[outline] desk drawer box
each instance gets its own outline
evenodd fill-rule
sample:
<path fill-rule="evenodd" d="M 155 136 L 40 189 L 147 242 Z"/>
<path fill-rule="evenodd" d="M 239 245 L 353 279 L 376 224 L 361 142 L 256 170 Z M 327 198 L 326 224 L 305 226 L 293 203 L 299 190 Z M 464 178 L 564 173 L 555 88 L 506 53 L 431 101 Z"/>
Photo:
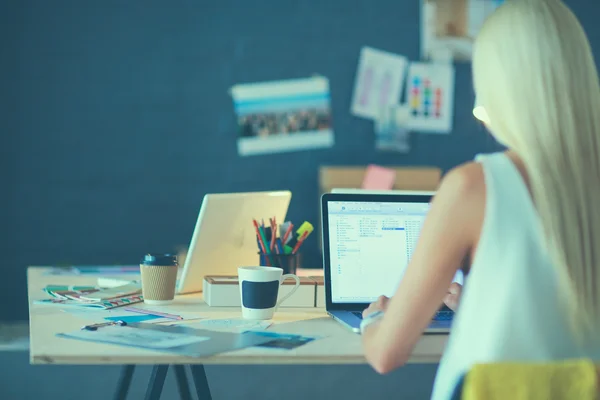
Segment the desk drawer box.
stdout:
<path fill-rule="evenodd" d="M 204 300 L 209 306 L 216 307 L 240 307 L 241 303 L 238 276 L 207 276 L 204 278 L 203 295 Z M 279 306 L 283 308 L 290 307 L 315 307 L 315 280 L 305 277 L 300 277 L 300 286 L 293 295 Z M 291 291 L 295 285 L 295 281 L 291 279 L 286 279 L 280 287 L 278 297 L 280 299 Z"/>

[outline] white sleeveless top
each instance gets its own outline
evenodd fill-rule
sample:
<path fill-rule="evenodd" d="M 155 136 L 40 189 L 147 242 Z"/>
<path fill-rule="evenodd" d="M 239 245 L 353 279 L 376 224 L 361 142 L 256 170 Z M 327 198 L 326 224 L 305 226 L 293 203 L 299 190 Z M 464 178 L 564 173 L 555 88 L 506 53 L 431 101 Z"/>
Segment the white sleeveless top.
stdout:
<path fill-rule="evenodd" d="M 576 344 L 558 300 L 557 275 L 554 266 L 544 248 L 544 239 L 539 218 L 525 183 L 513 162 L 503 152 L 477 157 L 484 170 L 486 189 L 486 203 L 484 221 L 478 246 L 471 270 L 466 280 L 447 346 L 439 366 L 432 395 L 433 400 L 450 399 L 454 390 L 460 379 L 475 363 L 503 361 L 545 361 L 584 357 L 600 360 L 600 348 L 579 349 Z"/>

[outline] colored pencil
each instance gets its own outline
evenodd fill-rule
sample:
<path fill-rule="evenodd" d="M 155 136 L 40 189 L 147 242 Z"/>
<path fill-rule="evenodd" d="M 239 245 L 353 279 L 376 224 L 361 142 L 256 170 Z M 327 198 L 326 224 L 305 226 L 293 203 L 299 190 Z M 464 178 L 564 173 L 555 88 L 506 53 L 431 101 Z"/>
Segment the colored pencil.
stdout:
<path fill-rule="evenodd" d="M 288 227 L 288 228 L 285 233 L 283 238 L 282 239 L 282 243 L 285 244 L 289 241 L 286 239 L 288 239 L 292 231 L 294 225 L 290 222 L 290 224 Z"/>
<path fill-rule="evenodd" d="M 292 251 L 292 254 L 295 254 L 299 248 L 302 244 L 304 240 L 305 240 L 309 233 L 308 231 L 305 231 L 300 238 L 296 244 Z"/>
<path fill-rule="evenodd" d="M 183 320 L 183 317 L 177 315 L 165 313 L 149 310 L 132 307 L 125 307 L 124 310 L 132 312 L 141 314 L 157 316 L 165 318 L 179 320 Z"/>
<path fill-rule="evenodd" d="M 265 244 L 263 243 L 262 238 L 260 234 L 260 231 L 259 226 L 256 220 L 253 219 L 253 223 L 255 227 L 257 237 L 259 245 L 260 245 L 260 249 L 265 255 L 266 253 Z"/>

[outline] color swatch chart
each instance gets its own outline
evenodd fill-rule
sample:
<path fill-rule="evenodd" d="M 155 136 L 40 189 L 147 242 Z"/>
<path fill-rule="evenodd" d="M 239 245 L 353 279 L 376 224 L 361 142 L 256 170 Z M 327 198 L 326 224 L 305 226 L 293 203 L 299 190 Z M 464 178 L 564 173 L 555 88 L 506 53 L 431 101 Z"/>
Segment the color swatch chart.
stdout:
<path fill-rule="evenodd" d="M 441 118 L 442 92 L 442 88 L 439 87 L 433 88 L 432 83 L 430 79 L 417 76 L 413 77 L 413 87 L 412 91 L 413 95 L 411 101 L 411 112 L 413 116 L 418 116 L 421 114 L 425 117 Z"/>
<path fill-rule="evenodd" d="M 434 133 L 448 133 L 452 130 L 454 85 L 454 70 L 452 65 L 420 63 L 412 63 L 409 68 L 409 72 L 407 88 L 407 102 L 410 108 L 410 119 L 409 126 L 411 130 Z"/>

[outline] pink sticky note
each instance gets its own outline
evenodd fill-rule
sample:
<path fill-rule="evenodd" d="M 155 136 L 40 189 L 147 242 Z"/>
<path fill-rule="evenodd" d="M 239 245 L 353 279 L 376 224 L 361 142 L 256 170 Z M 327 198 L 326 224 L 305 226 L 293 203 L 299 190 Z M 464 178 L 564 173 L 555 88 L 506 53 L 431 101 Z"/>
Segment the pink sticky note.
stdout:
<path fill-rule="evenodd" d="M 375 165 L 368 165 L 363 181 L 362 186 L 363 189 L 378 190 L 391 190 L 394 186 L 395 181 L 396 177 L 396 172 L 391 169 L 382 167 Z"/>

